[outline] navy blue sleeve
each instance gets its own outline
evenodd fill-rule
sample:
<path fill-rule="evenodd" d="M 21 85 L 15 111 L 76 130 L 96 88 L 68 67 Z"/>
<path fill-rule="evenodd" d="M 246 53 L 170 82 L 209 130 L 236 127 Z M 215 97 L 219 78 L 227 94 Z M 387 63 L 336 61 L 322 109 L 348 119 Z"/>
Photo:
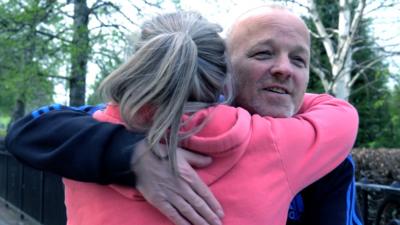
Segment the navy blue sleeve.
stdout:
<path fill-rule="evenodd" d="M 132 133 L 127 131 L 123 126 L 100 122 L 93 119 L 91 114 L 100 107 L 86 107 L 75 108 L 58 105 L 51 105 L 53 106 L 40 108 L 16 122 L 10 129 L 6 137 L 6 147 L 10 153 L 14 155 L 18 160 L 39 170 L 45 170 L 69 178 L 81 181 L 94 182 L 104 184 L 116 183 L 125 185 L 134 186 L 135 182 L 135 177 L 130 168 L 130 161 L 134 148 L 135 143 L 144 138 L 143 134 Z"/>
<path fill-rule="evenodd" d="M 331 172 L 319 180 L 307 187 L 293 200 L 289 211 L 287 225 L 362 225 L 363 223 L 356 197 L 355 180 L 355 170 L 354 163 L 350 155 L 336 168 Z"/>

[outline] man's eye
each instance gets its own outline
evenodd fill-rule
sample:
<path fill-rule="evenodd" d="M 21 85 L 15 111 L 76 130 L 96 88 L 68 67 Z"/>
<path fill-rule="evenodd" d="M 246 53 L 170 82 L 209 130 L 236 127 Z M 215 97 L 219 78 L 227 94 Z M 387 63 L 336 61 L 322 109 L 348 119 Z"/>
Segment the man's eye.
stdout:
<path fill-rule="evenodd" d="M 296 66 L 306 67 L 304 66 L 306 66 L 306 62 L 303 58 L 299 56 L 296 56 L 292 58 L 293 61 Z"/>
<path fill-rule="evenodd" d="M 254 58 L 258 60 L 261 60 L 268 59 L 272 56 L 272 52 L 268 51 L 259 51 L 261 52 L 257 52 L 253 55 L 253 59 Z"/>

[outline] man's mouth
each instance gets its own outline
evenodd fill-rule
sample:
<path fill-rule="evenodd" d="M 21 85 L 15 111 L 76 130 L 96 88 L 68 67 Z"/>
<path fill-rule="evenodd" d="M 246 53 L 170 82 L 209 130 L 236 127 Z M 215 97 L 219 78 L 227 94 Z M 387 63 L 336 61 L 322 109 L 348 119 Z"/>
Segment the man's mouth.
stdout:
<path fill-rule="evenodd" d="M 278 87 L 267 87 L 269 88 L 264 88 L 264 90 L 272 92 L 279 94 L 288 94 L 288 91 L 282 88 Z"/>

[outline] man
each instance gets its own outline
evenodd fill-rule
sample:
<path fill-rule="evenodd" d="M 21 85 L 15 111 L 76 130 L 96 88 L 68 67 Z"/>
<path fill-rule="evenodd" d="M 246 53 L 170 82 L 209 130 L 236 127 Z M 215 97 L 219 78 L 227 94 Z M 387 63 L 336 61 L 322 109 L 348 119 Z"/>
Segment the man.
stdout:
<path fill-rule="evenodd" d="M 150 152 L 145 152 L 141 135 L 127 132 L 123 127 L 110 124 L 99 123 L 87 116 L 85 111 L 97 110 L 93 108 L 69 109 L 58 105 L 51 107 L 42 108 L 21 120 L 10 130 L 6 142 L 7 148 L 20 160 L 37 168 L 49 170 L 66 177 L 86 181 L 104 183 L 116 183 L 135 186 L 151 204 L 156 207 L 176 224 L 221 224 L 220 219 L 223 215 L 222 209 L 211 193 L 189 166 L 188 162 L 196 166 L 205 166 L 211 163 L 209 158 L 179 149 L 178 162 L 181 175 L 177 180 L 168 168 L 168 161 L 159 159 Z M 227 42 L 228 50 L 228 58 L 233 76 L 237 81 L 238 94 L 235 103 L 252 113 L 275 117 L 294 117 L 301 107 L 309 76 L 310 36 L 304 22 L 294 14 L 283 8 L 275 6 L 270 6 L 251 10 L 239 17 L 230 30 Z M 290 210 L 288 224 L 361 224 L 354 205 L 353 166 L 347 159 L 337 169 L 306 189 L 303 194 L 304 202 L 298 196 L 294 201 Z"/>

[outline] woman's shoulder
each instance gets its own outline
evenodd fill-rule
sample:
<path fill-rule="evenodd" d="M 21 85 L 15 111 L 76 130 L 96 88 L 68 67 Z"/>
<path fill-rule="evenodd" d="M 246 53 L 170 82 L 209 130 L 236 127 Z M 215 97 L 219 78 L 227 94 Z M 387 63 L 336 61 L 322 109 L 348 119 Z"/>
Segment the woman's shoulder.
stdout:
<path fill-rule="evenodd" d="M 239 107 L 234 107 L 221 104 L 201 110 L 190 116 L 186 116 L 184 123 L 184 131 L 188 131 L 197 127 L 200 127 L 199 131 L 186 140 L 186 144 L 202 147 L 210 145 L 211 146 L 219 146 L 222 148 L 230 148 L 242 142 L 246 138 L 247 138 L 250 131 L 251 121 L 251 116 L 247 111 Z"/>
<path fill-rule="evenodd" d="M 226 132 L 230 130 L 235 126 L 242 126 L 243 122 L 250 119 L 250 114 L 245 110 L 239 107 L 235 107 L 227 105 L 221 104 L 214 106 L 203 109 L 191 115 L 186 115 L 184 118 L 184 130 L 190 130 L 196 127 L 203 125 L 203 128 L 196 134 L 204 136 L 212 136 L 219 135 Z"/>

